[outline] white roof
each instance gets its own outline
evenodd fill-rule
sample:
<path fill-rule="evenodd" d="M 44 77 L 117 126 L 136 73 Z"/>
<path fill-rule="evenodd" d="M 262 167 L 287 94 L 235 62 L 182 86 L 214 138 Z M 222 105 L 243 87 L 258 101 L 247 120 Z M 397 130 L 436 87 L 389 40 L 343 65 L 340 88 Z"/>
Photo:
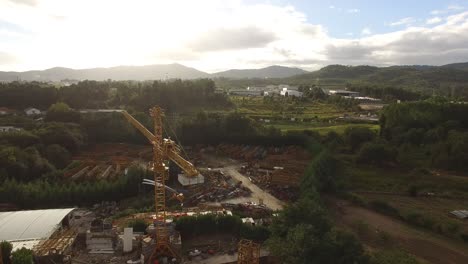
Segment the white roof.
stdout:
<path fill-rule="evenodd" d="M 12 252 L 13 252 L 20 249 L 24 247 L 24 248 L 32 250 L 33 248 L 43 240 L 23 240 L 19 241 L 9 242 L 13 245 Z"/>
<path fill-rule="evenodd" d="M 13 241 L 24 240 L 28 240 L 48 238 L 57 228 L 63 218 L 71 212 L 75 208 L 69 208 L 65 209 L 30 210 L 22 211 L 0 212 L 0 236 L 1 240 Z"/>
<path fill-rule="evenodd" d="M 455 210 L 451 212 L 452 214 L 461 219 L 463 219 L 468 218 L 468 210 Z"/>

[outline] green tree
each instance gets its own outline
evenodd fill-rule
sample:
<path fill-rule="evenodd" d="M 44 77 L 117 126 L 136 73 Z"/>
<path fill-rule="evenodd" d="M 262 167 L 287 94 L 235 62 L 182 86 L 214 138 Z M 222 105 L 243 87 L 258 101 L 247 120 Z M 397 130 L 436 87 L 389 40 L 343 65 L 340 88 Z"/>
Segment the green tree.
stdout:
<path fill-rule="evenodd" d="M 71 156 L 70 152 L 66 149 L 57 144 L 48 145 L 45 151 L 45 156 L 47 160 L 53 164 L 56 168 L 61 169 L 65 168 L 70 162 L 71 160 Z"/>
<path fill-rule="evenodd" d="M 79 123 L 80 119 L 80 114 L 77 112 L 71 109 L 67 104 L 62 102 L 58 102 L 50 106 L 47 112 L 45 120 L 49 122 L 68 122 Z"/>
<path fill-rule="evenodd" d="M 11 252 L 13 247 L 11 243 L 6 241 L 2 241 L 1 243 L 0 241 L 0 247 L 2 258 L 4 264 L 10 264 L 10 260 Z"/>
<path fill-rule="evenodd" d="M 309 166 L 302 180 L 301 187 L 301 191 L 306 194 L 313 190 L 318 189 L 319 191 L 330 192 L 334 192 L 340 188 L 342 184 L 345 173 L 344 166 L 339 160 L 332 156 L 330 152 L 325 150 L 319 153 Z"/>
<path fill-rule="evenodd" d="M 271 235 L 267 242 L 270 251 L 280 259 L 281 263 L 289 264 L 306 263 L 328 264 L 337 263 L 367 263 L 367 258 L 364 254 L 362 246 L 356 238 L 351 234 L 333 229 L 330 221 L 321 205 L 310 196 L 306 198 L 302 198 L 294 204 L 288 206 L 275 218 L 271 227 Z"/>
<path fill-rule="evenodd" d="M 345 131 L 344 135 L 345 139 L 345 140 L 351 148 L 352 151 L 356 151 L 362 144 L 366 142 L 371 141 L 376 137 L 376 135 L 373 131 L 368 128 L 364 127 L 348 127 Z"/>
<path fill-rule="evenodd" d="M 12 264 L 32 264 L 33 262 L 33 254 L 32 250 L 27 249 L 23 247 L 24 248 L 19 249 L 12 253 Z"/>

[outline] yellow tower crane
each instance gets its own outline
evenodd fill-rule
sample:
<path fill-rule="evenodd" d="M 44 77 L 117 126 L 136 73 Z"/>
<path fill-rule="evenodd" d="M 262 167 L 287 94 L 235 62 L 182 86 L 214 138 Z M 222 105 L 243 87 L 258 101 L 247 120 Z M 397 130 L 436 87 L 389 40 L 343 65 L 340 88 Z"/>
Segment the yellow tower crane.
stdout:
<path fill-rule="evenodd" d="M 154 134 L 151 132 L 126 111 L 121 111 L 125 118 L 147 138 L 152 145 L 153 151 L 153 159 L 149 166 L 150 170 L 154 171 L 155 207 L 157 220 L 155 225 L 156 233 L 155 239 L 156 246 L 148 261 L 150 261 L 159 256 L 175 257 L 179 259 L 179 256 L 172 247 L 170 241 L 170 236 L 166 224 L 166 208 L 165 204 L 166 200 L 165 183 L 167 172 L 164 162 L 171 160 L 183 170 L 187 176 L 192 177 L 199 175 L 199 173 L 193 164 L 183 158 L 180 154 L 180 147 L 172 140 L 163 138 L 163 127 L 162 120 L 164 113 L 162 109 L 158 106 L 150 109 L 150 114 L 154 122 Z"/>

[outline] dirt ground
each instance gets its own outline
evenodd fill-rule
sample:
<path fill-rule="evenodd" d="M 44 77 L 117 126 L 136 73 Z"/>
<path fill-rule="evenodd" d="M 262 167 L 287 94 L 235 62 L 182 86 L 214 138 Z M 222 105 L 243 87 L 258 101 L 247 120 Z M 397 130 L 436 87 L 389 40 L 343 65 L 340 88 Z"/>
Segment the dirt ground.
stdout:
<path fill-rule="evenodd" d="M 228 166 L 223 169 L 226 173 L 232 177 L 237 180 L 242 181 L 242 184 L 252 191 L 251 197 L 253 201 L 258 203 L 261 198 L 266 206 L 273 210 L 281 210 L 285 204 L 283 202 L 273 196 L 269 193 L 261 189 L 253 183 L 247 177 L 238 172 L 239 166 Z"/>
<path fill-rule="evenodd" d="M 367 209 L 355 206 L 346 201 L 331 198 L 327 198 L 327 203 L 334 215 L 337 225 L 351 230 L 356 233 L 360 240 L 371 248 L 385 249 L 390 248 L 399 248 L 406 251 L 427 263 L 456 264 L 464 264 L 468 263 L 468 246 L 445 238 L 441 236 L 412 227 L 402 222 Z M 358 227 L 361 222 L 361 228 Z M 362 226 L 366 227 L 364 231 Z"/>
<path fill-rule="evenodd" d="M 222 170 L 230 176 L 235 179 L 242 182 L 243 185 L 252 191 L 251 197 L 243 197 L 241 202 L 246 202 L 247 200 L 252 202 L 259 203 L 259 200 L 262 199 L 264 204 L 268 207 L 273 210 L 280 210 L 284 207 L 284 203 L 269 193 L 263 190 L 253 183 L 244 175 L 239 172 L 241 162 L 228 158 L 207 154 L 203 154 L 203 160 L 207 161 L 208 165 L 215 167 L 223 167 Z"/>

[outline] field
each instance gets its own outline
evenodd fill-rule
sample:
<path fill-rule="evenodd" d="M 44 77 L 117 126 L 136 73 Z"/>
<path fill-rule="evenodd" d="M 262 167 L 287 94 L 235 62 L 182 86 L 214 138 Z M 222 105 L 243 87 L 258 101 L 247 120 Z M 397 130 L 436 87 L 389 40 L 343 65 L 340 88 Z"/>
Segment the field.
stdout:
<path fill-rule="evenodd" d="M 362 113 L 368 112 L 352 112 L 341 109 L 335 105 L 323 102 L 314 102 L 295 100 L 284 98 L 265 99 L 264 97 L 251 97 L 231 96 L 230 98 L 236 107 L 237 112 L 256 120 L 268 127 L 274 127 L 284 132 L 309 130 L 316 131 L 322 135 L 332 131 L 342 134 L 348 126 L 356 126 L 367 127 L 378 132 L 379 128 L 378 124 L 358 123 L 350 123 L 342 121 L 337 121 L 337 118 L 345 116 L 356 116 Z"/>
<path fill-rule="evenodd" d="M 347 127 L 366 127 L 378 133 L 379 129 L 379 125 L 375 124 L 360 124 L 338 123 L 329 123 L 307 122 L 273 122 L 268 125 L 279 129 L 283 132 L 292 131 L 298 131 L 309 130 L 318 132 L 321 135 L 325 135 L 329 132 L 333 131 L 339 134 L 343 134 Z"/>
<path fill-rule="evenodd" d="M 377 213 L 368 209 L 351 205 L 349 202 L 327 197 L 326 201 L 336 223 L 340 227 L 352 231 L 363 243 L 369 251 L 384 250 L 401 250 L 413 255 L 418 259 L 419 263 L 466 263 L 468 260 L 468 246 L 459 241 L 456 241 L 426 230 L 416 228 L 397 219 Z"/>
<path fill-rule="evenodd" d="M 237 111 L 250 117 L 256 119 L 262 118 L 265 119 L 274 119 L 294 117 L 296 120 L 307 119 L 311 120 L 312 119 L 318 120 L 319 119 L 333 119 L 342 116 L 347 112 L 331 104 L 316 102 L 307 102 L 288 100 L 277 100 L 270 102 L 263 98 L 265 97 L 247 97 L 231 96 L 230 98 L 237 108 Z"/>
<path fill-rule="evenodd" d="M 411 186 L 416 186 L 419 192 L 430 192 L 437 196 L 468 199 L 468 177 L 449 175 L 441 175 L 435 172 L 428 172 L 427 174 L 415 172 L 409 172 L 395 168 L 381 168 L 360 166 L 362 167 L 354 167 L 350 169 L 349 178 L 350 184 L 355 191 L 368 191 L 389 192 L 393 193 L 406 194 Z"/>

